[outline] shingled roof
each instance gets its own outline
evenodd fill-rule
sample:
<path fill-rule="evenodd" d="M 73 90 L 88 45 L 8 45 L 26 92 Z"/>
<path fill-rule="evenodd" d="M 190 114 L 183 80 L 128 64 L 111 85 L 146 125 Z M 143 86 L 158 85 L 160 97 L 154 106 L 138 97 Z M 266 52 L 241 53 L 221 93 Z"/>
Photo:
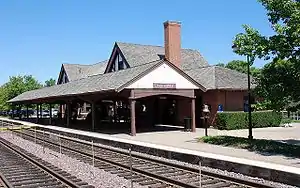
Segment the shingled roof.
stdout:
<path fill-rule="evenodd" d="M 116 42 L 116 44 L 119 48 L 124 56 L 130 67 L 133 67 L 141 65 L 150 62 L 158 60 L 163 59 L 165 54 L 165 50 L 164 47 L 160 46 L 146 45 L 127 43 L 120 42 Z M 184 69 L 199 68 L 204 66 L 208 66 L 208 65 L 207 61 L 203 58 L 199 51 L 191 49 L 182 49 L 181 52 L 181 67 L 180 67 L 183 71 Z"/>
<path fill-rule="evenodd" d="M 247 88 L 247 74 L 241 73 L 237 71 L 222 67 L 214 65 L 215 66 L 208 66 L 195 69 L 191 69 L 183 71 L 187 74 L 200 84 L 204 86 L 207 90 L 219 89 L 234 90 L 246 90 Z M 254 86 L 254 84 L 251 85 Z"/>
<path fill-rule="evenodd" d="M 129 65 L 133 67 L 149 63 L 155 61 L 159 60 L 164 59 L 164 54 L 165 52 L 164 47 L 160 46 L 146 45 L 136 44 L 130 43 L 116 42 L 116 44 L 121 51 Z M 64 69 L 68 77 L 69 81 L 72 81 L 88 77 L 88 76 L 100 74 L 104 73 L 108 62 L 108 60 L 103 61 L 92 65 L 70 64 L 63 64 Z M 181 61 L 182 59 L 181 68 L 183 70 L 193 68 L 199 68 L 204 66 L 208 66 L 207 62 L 202 56 L 199 51 L 191 49 L 181 49 Z"/>
<path fill-rule="evenodd" d="M 104 61 L 91 65 L 63 64 L 63 67 L 68 77 L 70 82 L 40 89 L 26 92 L 9 101 L 10 102 L 15 102 L 26 101 L 56 97 L 61 97 L 65 96 L 78 95 L 85 93 L 90 93 L 111 90 L 116 90 L 136 77 L 151 68 L 160 63 L 165 62 L 164 57 L 164 47 L 159 46 L 143 45 L 117 42 L 116 45 L 121 51 L 130 67 L 126 69 L 104 74 L 108 61 Z M 181 65 L 180 70 L 195 82 L 200 85 L 203 90 L 223 89 L 238 90 L 247 90 L 247 75 L 239 72 L 222 67 L 216 66 L 209 66 L 207 62 L 197 50 L 185 49 L 181 49 Z"/>
<path fill-rule="evenodd" d="M 14 102 L 27 101 L 46 98 L 68 96 L 77 95 L 85 93 L 89 93 L 98 92 L 102 91 L 115 90 L 122 86 L 140 74 L 146 71 L 157 64 L 162 62 L 164 60 L 159 60 L 131 68 L 109 73 L 104 74 L 100 74 L 77 80 L 69 82 L 64 84 L 56 85 L 26 92 L 14 98 L 7 102 Z"/>
<path fill-rule="evenodd" d="M 94 64 L 90 65 L 71 64 L 63 64 L 63 67 L 68 77 L 69 81 L 72 81 L 84 78 L 88 78 L 87 77 L 92 75 L 103 74 L 107 65 L 107 60 Z"/>
<path fill-rule="evenodd" d="M 154 69 L 156 67 L 164 63 L 168 64 L 173 67 L 176 67 L 169 62 L 165 60 L 158 60 L 149 63 L 118 71 L 104 74 L 100 74 L 62 84 L 52 86 L 26 92 L 12 99 L 7 102 L 13 102 L 30 101 L 40 99 L 44 99 L 54 97 L 60 97 L 76 95 L 105 91 L 111 91 L 109 90 L 118 91 L 124 89 L 125 85 Z M 188 79 L 195 83 L 200 88 L 206 90 L 203 87 L 183 72 L 177 68 L 176 69 Z"/>

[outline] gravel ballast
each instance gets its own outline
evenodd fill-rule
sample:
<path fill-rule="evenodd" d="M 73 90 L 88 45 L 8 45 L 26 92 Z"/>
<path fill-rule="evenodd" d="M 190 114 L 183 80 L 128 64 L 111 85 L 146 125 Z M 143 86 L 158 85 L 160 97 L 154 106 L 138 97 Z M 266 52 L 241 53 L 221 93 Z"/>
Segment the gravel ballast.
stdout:
<path fill-rule="evenodd" d="M 201 169 L 206 171 L 223 175 L 229 176 L 246 180 L 253 181 L 260 183 L 267 184 L 265 185 L 270 185 L 275 188 L 298 188 L 295 186 L 293 186 L 276 182 L 266 180 L 262 178 L 257 177 L 253 177 L 249 176 L 239 173 L 231 172 L 224 170 L 217 169 L 204 166 L 201 166 Z M 198 167 L 200 166 L 189 163 L 183 162 L 177 160 L 169 159 L 157 156 L 147 154 L 139 152 L 133 151 L 132 150 L 132 154 L 136 154 L 150 158 L 156 159 L 162 161 L 166 161 L 172 163 L 194 168 L 200 168 Z M 128 151 L 127 150 L 110 146 L 101 144 L 99 143 L 95 143 L 95 145 L 97 145 L 101 147 L 115 150 L 119 150 L 124 152 Z M 77 140 L 79 141 L 81 140 L 76 138 L 73 140 Z"/>
<path fill-rule="evenodd" d="M 233 177 L 254 181 L 261 183 L 268 184 L 274 187 L 279 188 L 297 188 L 297 187 L 284 184 L 270 181 L 260 178 L 247 176 L 239 173 L 231 172 L 223 170 L 213 168 L 202 166 L 202 169 L 208 171 Z M 191 167 L 196 168 L 199 166 L 179 161 L 156 156 L 150 155 L 144 153 L 136 152 L 133 151 L 132 154 L 136 153 L 136 154 L 145 156 L 151 158 L 157 159 L 162 161 L 166 161 L 172 163 Z M 103 171 L 103 173 L 108 174 L 110 174 L 106 176 L 114 176 L 120 179 L 124 182 L 125 180 L 124 187 L 129 187 L 130 183 L 129 181 L 101 170 L 99 171 Z M 94 144 L 104 148 L 118 149 L 116 150 L 128 151 L 123 149 L 105 145 L 98 143 Z M 84 175 L 89 177 L 87 178 L 92 180 L 89 181 L 86 179 L 81 178 L 81 177 L 74 174 L 75 175 L 79 178 L 97 187 L 97 185 L 92 183 L 94 179 L 90 176 L 92 175 Z M 12 140 L 11 133 L 7 133 L 6 136 L 7 137 Z M 86 168 L 86 172 L 82 172 L 80 173 L 85 173 L 87 172 L 91 174 L 91 170 Z M 87 165 L 90 167 L 88 168 L 93 168 L 92 166 L 84 163 L 82 164 Z M 109 181 L 108 180 L 105 175 L 104 177 L 105 181 Z M 74 140 L 82 141 L 80 139 L 74 138 Z M 143 186 L 136 185 L 133 187 L 141 187 Z M 72 174 L 72 171 L 76 171 L 77 170 L 67 171 Z M 113 185 L 107 186 L 110 187 L 114 187 L 115 183 Z M 122 187 L 123 185 L 123 184 L 119 186 L 115 186 L 118 187 Z M 51 151 L 51 153 L 56 153 L 53 151 Z M 58 152 L 57 155 L 61 155 Z M 99 186 L 102 187 L 107 187 L 105 186 Z M 17 139 L 21 139 L 20 137 Z M 31 144 L 35 144 L 31 142 Z M 73 160 L 75 159 L 70 158 Z M 77 163 L 76 161 L 74 164 Z M 57 158 L 54 159 L 57 160 Z M 77 161 L 79 160 L 74 160 Z M 118 181 L 120 180 L 115 180 Z"/>
<path fill-rule="evenodd" d="M 0 136 L 6 140 L 22 148 L 40 158 L 58 167 L 67 172 L 88 183 L 96 187 L 101 188 L 121 188 L 130 187 L 130 181 L 118 176 L 104 171 L 104 170 L 93 167 L 93 166 L 75 159 L 46 148 L 44 148 L 44 153 L 42 146 L 21 138 L 8 132 L 0 132 Z M 145 186 L 141 186 L 137 184 L 134 184 L 134 188 L 145 188 Z"/>

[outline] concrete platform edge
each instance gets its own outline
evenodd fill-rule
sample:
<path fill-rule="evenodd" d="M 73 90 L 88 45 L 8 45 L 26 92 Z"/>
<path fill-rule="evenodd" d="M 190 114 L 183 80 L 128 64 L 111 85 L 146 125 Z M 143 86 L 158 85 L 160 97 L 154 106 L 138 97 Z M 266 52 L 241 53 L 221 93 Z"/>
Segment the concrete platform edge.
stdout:
<path fill-rule="evenodd" d="M 74 134 L 81 138 L 89 141 L 91 137 L 95 139 L 100 143 L 112 146 L 117 146 L 127 150 L 131 146 L 133 150 L 139 152 L 143 152 L 154 155 L 186 162 L 197 164 L 200 159 L 202 161 L 202 165 L 223 170 L 240 173 L 246 175 L 254 177 L 259 177 L 263 178 L 267 180 L 274 181 L 296 186 L 300 186 L 300 168 L 292 167 L 283 165 L 251 160 L 242 158 L 233 157 L 198 151 L 167 146 L 149 143 L 138 141 L 117 138 L 99 133 L 78 130 L 61 127 L 51 126 L 46 126 L 22 121 L 0 118 L 0 119 L 7 120 L 15 122 L 22 123 L 29 126 L 36 126 L 42 128 L 48 129 L 54 131 L 60 131 L 64 132 L 68 134 Z"/>

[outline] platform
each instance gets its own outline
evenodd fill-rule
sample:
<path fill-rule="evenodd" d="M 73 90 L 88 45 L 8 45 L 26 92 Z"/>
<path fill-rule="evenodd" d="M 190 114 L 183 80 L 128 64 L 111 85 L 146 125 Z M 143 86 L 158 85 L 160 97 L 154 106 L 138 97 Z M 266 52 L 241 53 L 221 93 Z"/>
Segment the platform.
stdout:
<path fill-rule="evenodd" d="M 179 131 L 155 132 L 141 133 L 134 137 L 126 134 L 117 134 L 113 135 L 114 137 L 144 142 L 180 148 L 193 150 L 215 154 L 246 159 L 264 162 L 268 163 L 272 163 L 294 167 L 299 168 L 300 173 L 300 158 L 295 158 L 281 155 L 262 153 L 258 153 L 254 151 L 250 151 L 246 149 L 240 149 L 229 147 L 227 147 L 198 142 L 197 139 L 204 136 L 204 129 L 197 128 L 196 133 L 185 132 Z M 254 138 L 261 139 L 268 139 L 286 143 L 300 145 L 300 124 L 296 124 L 292 127 L 279 127 L 261 128 L 253 129 Z M 209 129 L 208 132 L 210 136 L 223 135 L 244 137 L 248 137 L 248 130 L 239 130 L 225 131 L 213 129 Z"/>
<path fill-rule="evenodd" d="M 189 159 L 197 157 L 204 162 L 202 164 L 212 167 L 217 167 L 224 170 L 241 172 L 240 173 L 252 176 L 256 176 L 279 182 L 288 183 L 292 182 L 298 186 L 300 185 L 300 158 L 291 158 L 280 155 L 271 155 L 261 154 L 242 149 L 238 149 L 213 145 L 204 143 L 197 142 L 196 139 L 203 136 L 203 129 L 198 129 L 196 133 L 184 132 L 179 130 L 173 131 L 140 133 L 133 137 L 126 134 L 116 134 L 110 135 L 99 133 L 77 130 L 60 127 L 38 125 L 31 123 L 23 122 L 24 125 L 35 126 L 80 135 L 92 137 L 103 140 L 111 144 L 119 143 L 119 146 L 128 147 L 128 145 L 133 145 L 142 150 L 146 148 L 155 149 L 157 152 L 166 153 L 166 156 L 178 156 L 173 158 L 177 160 L 179 155 L 183 159 Z M 268 135 L 267 131 L 273 132 L 272 138 L 284 140 L 290 140 L 288 136 L 284 137 L 283 131 L 289 132 L 294 135 L 291 140 L 299 140 L 297 132 L 300 130 L 300 125 L 298 124 L 293 127 L 283 128 L 254 129 L 253 132 L 254 137 L 263 138 L 263 135 Z M 209 135 L 225 135 L 246 136 L 246 130 L 230 131 L 209 130 Z M 18 122 L 20 121 L 12 120 Z"/>

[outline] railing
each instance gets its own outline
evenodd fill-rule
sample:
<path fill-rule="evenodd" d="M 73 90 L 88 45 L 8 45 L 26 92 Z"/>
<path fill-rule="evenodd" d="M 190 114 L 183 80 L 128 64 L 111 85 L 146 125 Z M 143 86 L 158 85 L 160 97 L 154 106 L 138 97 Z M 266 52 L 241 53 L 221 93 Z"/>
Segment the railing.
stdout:
<path fill-rule="evenodd" d="M 290 118 L 294 120 L 300 120 L 300 113 L 298 112 L 291 112 L 290 114 Z"/>
<path fill-rule="evenodd" d="M 300 120 L 300 112 L 290 112 L 290 114 L 289 118 L 293 120 Z M 283 116 L 284 118 L 288 118 L 288 112 L 286 111 L 282 111 Z"/>

